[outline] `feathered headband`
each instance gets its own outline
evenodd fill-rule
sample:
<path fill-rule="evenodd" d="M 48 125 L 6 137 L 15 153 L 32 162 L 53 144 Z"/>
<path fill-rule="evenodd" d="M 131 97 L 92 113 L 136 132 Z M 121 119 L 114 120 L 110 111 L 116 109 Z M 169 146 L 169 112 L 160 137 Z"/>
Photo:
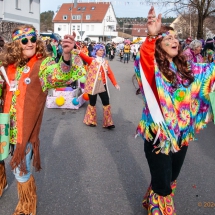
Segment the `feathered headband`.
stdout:
<path fill-rule="evenodd" d="M 13 33 L 12 36 L 13 41 L 18 40 L 24 38 L 28 36 L 33 36 L 37 37 L 36 33 L 33 28 L 23 28 L 25 29 L 18 30 Z"/>

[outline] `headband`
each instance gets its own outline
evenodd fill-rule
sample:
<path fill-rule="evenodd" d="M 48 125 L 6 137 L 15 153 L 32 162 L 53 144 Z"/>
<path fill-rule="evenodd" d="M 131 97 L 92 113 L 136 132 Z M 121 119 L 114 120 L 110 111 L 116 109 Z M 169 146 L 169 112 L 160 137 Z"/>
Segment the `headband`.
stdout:
<path fill-rule="evenodd" d="M 208 44 L 209 43 L 213 43 L 214 41 L 215 40 L 211 40 L 206 42 Z"/>
<path fill-rule="evenodd" d="M 163 33 L 159 35 L 158 34 L 158 38 L 164 37 L 170 35 L 171 34 L 175 34 L 177 33 L 173 30 L 169 30 L 169 31 Z"/>
<path fill-rule="evenodd" d="M 29 36 L 33 36 L 37 37 L 36 33 L 33 28 L 23 28 L 25 29 L 18 30 L 13 33 L 12 37 L 13 41 L 21 39 Z"/>

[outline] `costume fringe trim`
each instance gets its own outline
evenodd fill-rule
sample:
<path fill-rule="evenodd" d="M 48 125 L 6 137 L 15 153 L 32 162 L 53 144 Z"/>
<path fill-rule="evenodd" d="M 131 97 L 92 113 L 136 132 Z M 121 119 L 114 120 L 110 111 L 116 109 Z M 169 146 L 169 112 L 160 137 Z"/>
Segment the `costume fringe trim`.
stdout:
<path fill-rule="evenodd" d="M 4 162 L 2 163 L 0 163 L 0 198 L 2 195 L 4 190 L 7 186 L 6 173 L 5 166 Z"/>
<path fill-rule="evenodd" d="M 19 215 L 23 213 L 24 214 L 29 214 L 36 215 L 36 206 L 37 202 L 36 187 L 34 177 L 31 175 L 29 180 L 26 182 L 22 183 L 18 182 L 17 185 L 19 201 L 13 215 Z"/>

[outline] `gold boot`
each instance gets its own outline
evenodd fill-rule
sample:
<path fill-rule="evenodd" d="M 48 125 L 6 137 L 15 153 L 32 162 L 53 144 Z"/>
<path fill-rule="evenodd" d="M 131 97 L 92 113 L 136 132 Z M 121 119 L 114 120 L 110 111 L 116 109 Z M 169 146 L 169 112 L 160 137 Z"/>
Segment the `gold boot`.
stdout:
<path fill-rule="evenodd" d="M 96 107 L 97 106 L 94 106 L 88 105 L 87 108 L 84 119 L 83 124 L 84 122 L 87 126 L 88 125 L 92 127 L 95 127 L 97 124 Z"/>
<path fill-rule="evenodd" d="M 106 128 L 110 129 L 115 128 L 115 124 L 114 126 L 111 113 L 111 106 L 109 105 L 105 106 L 103 106 L 103 127 Z"/>
<path fill-rule="evenodd" d="M 2 196 L 4 191 L 8 188 L 8 186 L 6 178 L 6 174 L 5 165 L 4 161 L 0 163 L 0 199 L 1 197 Z"/>
<path fill-rule="evenodd" d="M 31 175 L 29 180 L 23 183 L 18 182 L 17 185 L 19 202 L 18 202 L 17 206 L 13 215 L 18 215 L 22 214 L 29 215 L 36 215 L 36 206 L 37 202 L 36 187 L 35 181 L 33 176 Z"/>

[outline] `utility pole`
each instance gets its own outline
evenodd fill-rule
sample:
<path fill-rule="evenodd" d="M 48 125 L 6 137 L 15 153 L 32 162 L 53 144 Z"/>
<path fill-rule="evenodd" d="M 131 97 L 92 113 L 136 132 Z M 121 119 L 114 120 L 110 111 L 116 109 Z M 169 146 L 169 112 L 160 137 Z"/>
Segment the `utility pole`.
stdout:
<path fill-rule="evenodd" d="M 191 36 L 191 11 L 190 13 L 190 38 Z"/>
<path fill-rule="evenodd" d="M 74 0 L 74 3 L 71 3 L 70 11 L 71 11 L 71 13 L 70 13 L 70 35 L 71 35 L 72 31 L 71 32 L 72 28 L 71 28 L 71 20 L 72 20 L 72 8 L 76 8 L 77 7 L 77 0 Z M 72 7 L 72 6 L 74 6 Z M 73 4 L 73 5 L 72 5 Z"/>
<path fill-rule="evenodd" d="M 103 32 L 103 43 L 104 41 L 104 37 L 105 25 L 105 19 L 104 17 L 104 21 Z"/>
<path fill-rule="evenodd" d="M 81 13 L 81 41 L 82 43 L 82 38 L 83 34 L 82 29 L 82 24 L 83 14 L 83 10 Z"/>

